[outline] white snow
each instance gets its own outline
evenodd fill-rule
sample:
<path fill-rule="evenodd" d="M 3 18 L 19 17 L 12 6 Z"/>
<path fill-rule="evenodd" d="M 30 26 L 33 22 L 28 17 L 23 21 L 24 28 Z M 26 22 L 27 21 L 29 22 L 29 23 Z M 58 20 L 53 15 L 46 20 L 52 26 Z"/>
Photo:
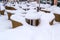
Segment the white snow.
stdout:
<path fill-rule="evenodd" d="M 47 4 L 42 4 L 41 4 L 43 8 L 44 6 L 45 5 L 45 8 L 49 10 L 50 12 L 51 10 L 51 13 L 46 13 L 41 11 L 39 12 L 35 11 L 37 10 L 32 9 L 33 6 L 35 6 L 35 7 L 39 5 L 37 3 L 33 2 L 31 3 L 32 5 L 30 10 L 29 11 L 25 11 L 17 6 L 21 6 L 17 4 L 16 4 L 15 8 L 18 10 L 12 10 L 13 11 L 9 10 L 4 10 L 7 12 L 15 13 L 15 14 L 11 16 L 11 19 L 17 21 L 17 22 L 21 22 L 23 25 L 24 26 L 20 26 L 16 28 L 12 29 L 9 29 L 13 26 L 12 25 L 10 20 L 9 21 L 7 15 L 2 16 L 4 15 L 0 15 L 0 40 L 60 40 L 60 22 L 53 22 L 55 23 L 51 26 L 50 24 L 49 26 L 49 22 L 55 18 L 55 16 L 53 14 L 54 12 L 59 14 L 60 13 L 59 9 L 60 11 L 60 8 L 56 6 L 51 6 Z M 41 23 L 37 26 L 32 26 L 26 23 L 25 18 L 25 17 L 31 19 L 37 19 L 38 18 L 39 19 L 40 17 L 40 21 Z M 11 6 L 11 3 L 10 5 L 6 4 L 9 6 Z M 23 7 L 25 7 L 27 6 L 23 5 Z M 22 3 L 24 4 L 24 2 Z M 36 6 L 34 5 L 36 4 Z M 47 6 L 46 7 L 46 5 L 47 5 Z M 3 8 L 2 7 L 2 9 L 3 9 Z M 18 9 L 18 8 L 19 8 L 20 9 Z M 52 10 L 53 10 L 54 11 L 52 11 Z M 29 4 L 29 5 L 30 5 L 30 4 Z"/>
<path fill-rule="evenodd" d="M 0 3 L 0 10 L 5 10 L 5 6 L 4 8 L 3 3 Z"/>
<path fill-rule="evenodd" d="M 52 6 L 49 4 L 40 4 L 40 7 L 44 8 L 48 8 Z"/>
<path fill-rule="evenodd" d="M 60 8 L 60 7 L 59 7 L 55 5 L 52 6 L 48 8 L 45 9 L 48 10 L 54 13 L 59 14 L 60 14 L 60 10 L 59 12 Z"/>
<path fill-rule="evenodd" d="M 0 18 L 0 32 L 5 31 L 8 29 L 11 29 L 12 28 L 12 24 L 10 20 L 7 19 L 9 18 L 5 15 L 1 15 Z"/>
<path fill-rule="evenodd" d="M 51 22 L 55 17 L 53 13 L 43 13 L 41 14 L 41 18 L 42 22 L 44 20 L 47 22 Z"/>
<path fill-rule="evenodd" d="M 30 19 L 40 19 L 40 16 L 36 10 L 29 10 L 26 15 L 25 18 Z"/>

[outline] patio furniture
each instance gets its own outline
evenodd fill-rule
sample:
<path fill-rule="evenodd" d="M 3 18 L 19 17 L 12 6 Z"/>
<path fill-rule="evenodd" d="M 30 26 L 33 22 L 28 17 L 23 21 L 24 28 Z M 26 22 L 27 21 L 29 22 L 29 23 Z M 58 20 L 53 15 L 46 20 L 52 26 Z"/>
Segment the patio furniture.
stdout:
<path fill-rule="evenodd" d="M 25 19 L 26 23 L 32 26 L 38 26 L 40 23 L 40 14 L 39 16 L 38 12 L 30 12 L 32 13 L 28 12 L 26 15 Z"/>
<path fill-rule="evenodd" d="M 11 19 L 12 23 L 12 28 L 15 28 L 19 26 L 20 26 L 24 25 L 21 23 Z"/>

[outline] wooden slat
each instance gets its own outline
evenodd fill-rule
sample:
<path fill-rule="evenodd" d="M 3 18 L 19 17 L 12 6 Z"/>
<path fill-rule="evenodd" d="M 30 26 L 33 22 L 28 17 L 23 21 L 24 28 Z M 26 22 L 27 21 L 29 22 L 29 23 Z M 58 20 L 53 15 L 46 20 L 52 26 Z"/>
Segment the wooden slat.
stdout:
<path fill-rule="evenodd" d="M 19 26 L 22 26 L 23 24 L 19 22 L 12 20 L 11 19 L 13 28 L 15 28 Z"/>
<path fill-rule="evenodd" d="M 55 20 L 56 22 L 60 22 L 60 14 L 54 14 L 55 16 Z"/>
<path fill-rule="evenodd" d="M 15 8 L 6 6 L 4 7 L 8 10 L 17 10 Z"/>

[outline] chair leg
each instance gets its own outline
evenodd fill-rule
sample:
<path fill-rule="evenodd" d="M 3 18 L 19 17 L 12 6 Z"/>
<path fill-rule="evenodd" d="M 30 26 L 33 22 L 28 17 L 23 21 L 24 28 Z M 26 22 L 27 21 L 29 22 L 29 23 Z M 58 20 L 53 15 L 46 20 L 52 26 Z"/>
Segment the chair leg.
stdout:
<path fill-rule="evenodd" d="M 51 25 L 53 25 L 53 23 L 55 19 L 54 19 L 50 22 L 48 23 Z"/>

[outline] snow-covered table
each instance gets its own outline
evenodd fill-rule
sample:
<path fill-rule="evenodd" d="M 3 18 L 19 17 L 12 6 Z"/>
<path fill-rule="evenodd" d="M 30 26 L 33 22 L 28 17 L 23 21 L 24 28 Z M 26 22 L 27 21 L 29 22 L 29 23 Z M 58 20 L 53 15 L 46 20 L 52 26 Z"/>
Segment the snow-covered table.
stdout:
<path fill-rule="evenodd" d="M 34 26 L 38 26 L 40 23 L 40 16 L 36 10 L 34 11 L 35 10 L 31 10 L 29 11 L 28 11 L 25 17 L 25 22 L 26 20 L 27 24 Z"/>

